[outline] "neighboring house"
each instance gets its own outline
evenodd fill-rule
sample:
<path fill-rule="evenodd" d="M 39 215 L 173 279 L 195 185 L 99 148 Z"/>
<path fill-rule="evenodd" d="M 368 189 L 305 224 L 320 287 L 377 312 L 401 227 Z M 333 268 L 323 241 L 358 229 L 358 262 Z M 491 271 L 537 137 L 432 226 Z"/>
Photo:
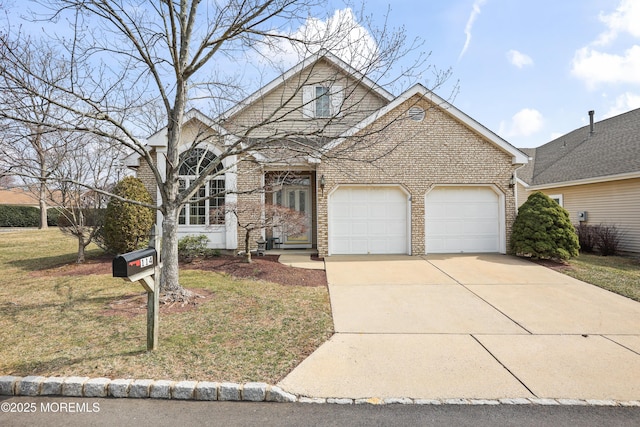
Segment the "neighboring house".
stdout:
<path fill-rule="evenodd" d="M 37 195 L 37 190 L 30 191 L 22 188 L 0 188 L 0 205 L 26 206 L 39 208 L 39 203 Z M 55 191 L 47 200 L 48 207 L 52 207 L 59 206 L 61 202 L 61 195 L 59 191 Z"/>
<path fill-rule="evenodd" d="M 589 112 L 591 124 L 577 129 L 538 148 L 525 150 L 532 160 L 529 164 L 517 171 L 518 206 L 522 204 L 532 191 L 541 191 L 557 201 L 569 212 L 572 221 L 576 226 L 581 222 L 591 225 L 605 224 L 614 225 L 623 232 L 621 250 L 640 253 L 640 108 L 614 117 L 594 123 L 593 111 Z"/>
<path fill-rule="evenodd" d="M 207 234 L 214 248 L 237 250 L 240 233 L 232 218 L 208 215 L 211 209 L 227 203 L 274 203 L 304 212 L 309 220 L 308 232 L 301 235 L 289 235 L 284 227 L 266 231 L 266 236 L 278 237 L 282 248 L 316 248 L 320 256 L 343 254 L 409 254 L 479 252 L 505 253 L 516 211 L 514 171 L 529 160 L 526 155 L 468 116 L 421 85 L 416 85 L 398 96 L 394 96 L 332 55 L 324 53 L 305 60 L 249 97 L 215 121 L 195 110 L 186 113 L 183 141 L 185 150 L 195 140 L 209 134 L 219 136 L 197 146 L 210 153 L 205 162 L 215 159 L 237 135 L 243 135 L 257 123 L 277 117 L 270 125 L 262 126 L 247 139 L 247 145 L 266 137 L 275 142 L 240 159 L 228 158 L 222 162 L 223 174 L 208 181 L 199 194 L 205 195 L 225 188 L 228 192 L 225 196 L 187 205 L 180 217 L 180 234 Z M 163 154 L 166 149 L 166 128 L 148 138 L 148 146 L 163 171 Z M 128 163 L 155 194 L 155 186 L 149 167 L 136 158 Z M 186 186 L 199 165 L 194 159 L 207 152 L 199 151 L 193 160 L 187 159 L 182 168 L 181 178 Z M 297 137 L 295 147 L 286 142 Z M 299 151 L 304 146 L 310 147 L 307 153 Z M 251 192 L 257 188 L 266 188 L 264 192 Z M 301 134 L 308 135 L 300 144 Z"/>
<path fill-rule="evenodd" d="M 0 189 L 0 205 L 28 206 L 35 207 L 39 207 L 39 203 L 37 197 L 31 192 L 18 188 L 9 188 L 5 189 Z"/>

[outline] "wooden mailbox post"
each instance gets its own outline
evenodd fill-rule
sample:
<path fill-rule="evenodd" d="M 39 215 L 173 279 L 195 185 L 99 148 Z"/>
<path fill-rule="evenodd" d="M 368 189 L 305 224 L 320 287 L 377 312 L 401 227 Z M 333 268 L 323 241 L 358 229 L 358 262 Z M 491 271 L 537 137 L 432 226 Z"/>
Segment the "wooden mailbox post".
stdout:
<path fill-rule="evenodd" d="M 159 248 L 159 239 L 156 233 L 155 226 L 153 226 L 151 232 L 149 247 L 117 256 L 112 263 L 113 277 L 119 277 L 132 282 L 139 282 L 147 292 L 147 350 L 153 350 L 157 348 L 158 344 L 159 300 L 160 272 L 161 264 L 159 261 L 159 256 L 156 248 Z"/>

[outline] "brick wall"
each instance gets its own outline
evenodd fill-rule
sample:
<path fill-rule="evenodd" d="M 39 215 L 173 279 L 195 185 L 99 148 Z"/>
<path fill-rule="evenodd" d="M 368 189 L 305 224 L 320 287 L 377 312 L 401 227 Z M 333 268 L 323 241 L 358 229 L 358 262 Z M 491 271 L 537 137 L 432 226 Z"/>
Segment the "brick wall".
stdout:
<path fill-rule="evenodd" d="M 150 167 L 143 158 L 140 158 L 140 165 L 136 171 L 136 175 L 143 183 L 151 195 L 154 203 L 157 205 L 158 202 L 157 197 L 157 186 L 155 178 L 152 171 Z M 157 154 L 153 151 L 152 155 L 153 160 L 155 163 Z"/>
<path fill-rule="evenodd" d="M 513 189 L 509 188 L 509 182 L 515 168 L 511 161 L 511 156 L 496 147 L 440 109 L 423 100 L 417 103 L 427 111 L 424 121 L 417 122 L 392 112 L 361 132 L 361 137 L 345 142 L 347 149 L 338 146 L 334 151 L 341 159 L 325 159 L 318 169 L 318 175 L 324 174 L 326 183 L 324 190 L 318 193 L 318 249 L 321 256 L 328 255 L 328 230 L 327 205 L 328 195 L 339 184 L 401 184 L 411 195 L 411 250 L 414 255 L 425 254 L 424 227 L 424 202 L 426 193 L 436 184 L 492 184 L 504 194 L 506 209 L 506 240 L 510 240 L 511 226 L 515 218 L 515 202 Z M 393 111 L 401 112 L 416 104 L 417 99 L 411 99 Z"/>
<path fill-rule="evenodd" d="M 263 171 L 261 165 L 253 162 L 248 157 L 238 162 L 237 176 L 238 200 L 238 205 L 242 206 L 243 203 L 259 203 L 263 200 L 262 185 L 262 181 Z M 238 226 L 238 250 L 245 250 L 245 230 Z M 255 231 L 251 233 L 250 240 L 251 249 L 257 248 L 256 242 L 261 234 L 261 231 Z M 245 223 L 251 219 L 240 213 L 240 220 Z"/>

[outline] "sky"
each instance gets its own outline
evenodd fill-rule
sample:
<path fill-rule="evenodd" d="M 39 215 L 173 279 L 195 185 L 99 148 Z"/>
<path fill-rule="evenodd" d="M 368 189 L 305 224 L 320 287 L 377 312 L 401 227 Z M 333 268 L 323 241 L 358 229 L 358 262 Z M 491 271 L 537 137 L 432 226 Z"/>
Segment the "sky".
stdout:
<path fill-rule="evenodd" d="M 392 0 L 367 0 L 364 9 L 376 19 L 382 19 L 391 3 L 387 23 L 393 27 L 404 26 L 408 38 L 420 37 L 424 42 L 424 49 L 431 51 L 430 62 L 439 69 L 452 68 L 452 75 L 447 84 L 434 92 L 446 99 L 455 82 L 459 83 L 459 92 L 451 101 L 459 109 L 518 148 L 536 147 L 589 123 L 588 110 L 594 110 L 597 121 L 640 107 L 640 0 Z"/>
<path fill-rule="evenodd" d="M 409 41 L 418 38 L 424 42 L 422 49 L 430 53 L 429 64 L 441 70 L 452 69 L 448 82 L 433 90 L 465 113 L 518 148 L 536 147 L 589 123 L 588 110 L 594 110 L 597 121 L 640 107 L 640 0 L 364 0 L 364 10 L 376 25 L 394 28 L 403 28 Z M 350 40 L 364 43 L 354 50 L 348 41 L 344 47 L 349 51 L 363 55 L 375 48 L 373 39 L 358 19 L 345 5 L 345 0 L 328 0 L 307 21 L 280 25 L 275 31 L 311 37 L 333 26 L 331 19 L 354 20 L 354 25 Z M 285 46 L 278 54 L 292 66 L 299 61 L 294 51 L 289 56 Z M 431 89 L 434 76 L 426 73 L 411 83 L 421 83 Z M 223 64 L 230 69 L 246 69 L 236 63 Z M 457 93 L 454 98 L 449 97 L 457 84 Z M 396 69 L 405 65 L 401 60 Z"/>

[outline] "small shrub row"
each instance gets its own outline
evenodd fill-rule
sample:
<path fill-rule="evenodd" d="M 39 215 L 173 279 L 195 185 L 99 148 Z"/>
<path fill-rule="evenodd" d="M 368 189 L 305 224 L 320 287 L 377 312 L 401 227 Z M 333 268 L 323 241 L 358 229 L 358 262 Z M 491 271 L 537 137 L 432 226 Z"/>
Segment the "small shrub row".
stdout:
<path fill-rule="evenodd" d="M 0 227 L 39 227 L 40 215 L 40 209 L 36 207 L 26 206 L 0 205 Z M 47 210 L 47 222 L 49 226 L 57 226 L 59 213 L 54 207 Z"/>
<path fill-rule="evenodd" d="M 587 225 L 581 222 L 576 229 L 580 243 L 581 251 L 590 253 L 597 251 L 603 256 L 614 255 L 619 252 L 620 244 L 624 233 L 614 225 L 607 225 L 603 224 L 595 225 Z"/>

